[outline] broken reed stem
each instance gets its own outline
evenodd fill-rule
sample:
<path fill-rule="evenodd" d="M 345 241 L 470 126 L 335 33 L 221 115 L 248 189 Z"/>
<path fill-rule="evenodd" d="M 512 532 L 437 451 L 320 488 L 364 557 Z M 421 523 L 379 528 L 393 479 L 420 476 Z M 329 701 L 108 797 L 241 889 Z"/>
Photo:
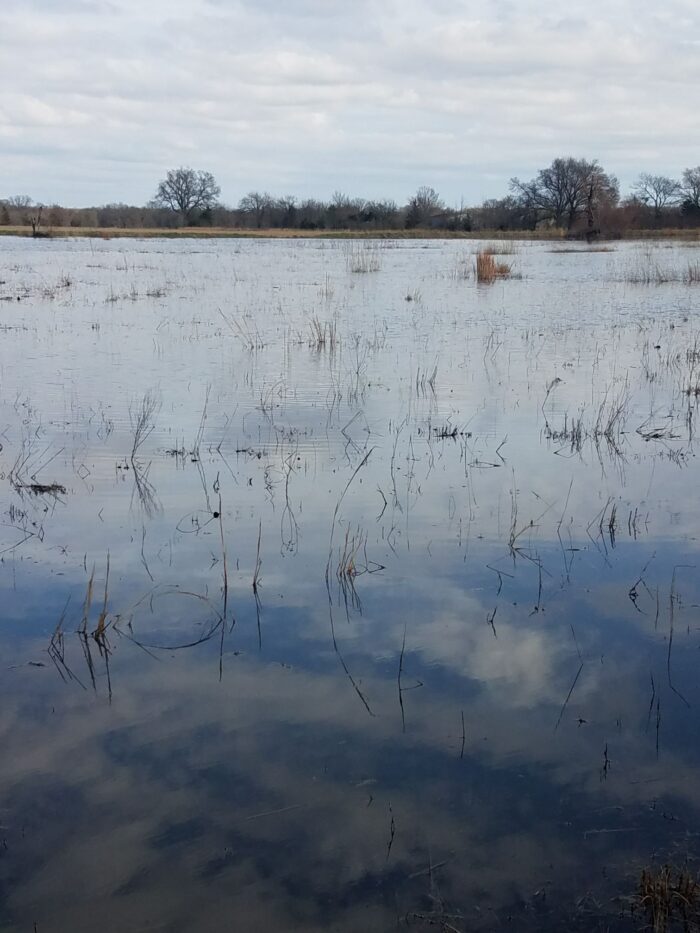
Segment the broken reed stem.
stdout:
<path fill-rule="evenodd" d="M 92 600 L 95 569 L 94 563 L 93 566 L 87 587 L 86 594 L 83 605 L 83 613 L 81 622 L 79 628 L 79 632 L 85 634 L 87 630 L 87 624 Z"/>
<path fill-rule="evenodd" d="M 398 695 L 401 714 L 402 726 L 402 732 L 405 733 L 406 729 L 404 704 L 402 695 L 403 691 L 401 680 L 402 680 L 404 653 L 405 653 L 406 633 L 406 624 L 404 629 L 402 646 L 400 654 L 397 679 L 398 687 Z"/>
<path fill-rule="evenodd" d="M 219 492 L 219 503 L 218 516 L 219 520 L 223 565 L 223 620 L 226 621 L 227 617 L 228 595 L 228 578 L 227 557 L 225 539 L 223 524 L 223 516 L 221 495 Z"/>
<path fill-rule="evenodd" d="M 261 537 L 261 519 L 259 525 L 259 530 L 257 544 L 256 561 L 252 584 L 253 591 L 257 596 L 260 580 L 261 558 L 260 559 Z"/>
<path fill-rule="evenodd" d="M 107 613 L 108 590 L 110 567 L 110 555 L 108 550 L 107 554 L 106 571 L 104 594 L 103 605 L 102 610 L 98 618 L 98 623 L 93 636 L 96 640 L 103 636 L 105 631 L 105 624 Z"/>

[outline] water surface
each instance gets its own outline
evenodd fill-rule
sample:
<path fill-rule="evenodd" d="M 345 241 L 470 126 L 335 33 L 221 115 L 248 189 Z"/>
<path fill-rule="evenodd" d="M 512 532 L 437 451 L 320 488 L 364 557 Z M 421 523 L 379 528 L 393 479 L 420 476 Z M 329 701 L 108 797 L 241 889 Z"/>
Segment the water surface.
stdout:
<path fill-rule="evenodd" d="M 700 513 L 694 438 L 700 366 L 700 291 L 680 280 L 657 286 L 628 281 L 645 261 L 682 271 L 699 253 L 692 246 L 617 244 L 605 253 L 520 242 L 505 257 L 515 275 L 485 287 L 472 277 L 475 241 L 38 241 L 4 238 L 0 240 L 0 464 L 4 494 L 1 530 L 0 927 L 14 931 L 220 930 L 228 928 L 311 931 L 640 929 L 646 921 L 635 896 L 641 870 L 666 863 L 693 868 L 698 854 L 698 540 Z"/>

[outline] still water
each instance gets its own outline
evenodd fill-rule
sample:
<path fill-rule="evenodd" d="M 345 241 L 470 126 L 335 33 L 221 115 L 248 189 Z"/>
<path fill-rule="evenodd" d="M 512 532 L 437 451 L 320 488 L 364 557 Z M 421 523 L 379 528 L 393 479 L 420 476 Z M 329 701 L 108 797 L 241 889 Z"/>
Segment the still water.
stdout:
<path fill-rule="evenodd" d="M 0 244 L 0 601 L 0 928 L 20 933 L 254 930 L 304 931 L 645 929 L 652 923 L 638 895 L 640 874 L 670 864 L 695 876 L 699 845 L 700 494 L 694 436 L 700 390 L 700 289 L 682 279 L 700 252 L 691 246 L 616 244 L 602 252 L 535 242 L 507 246 L 511 276 L 483 286 L 473 279 L 475 242 L 404 241 L 2 240 Z M 664 284 L 640 283 L 639 269 L 667 269 Z"/>

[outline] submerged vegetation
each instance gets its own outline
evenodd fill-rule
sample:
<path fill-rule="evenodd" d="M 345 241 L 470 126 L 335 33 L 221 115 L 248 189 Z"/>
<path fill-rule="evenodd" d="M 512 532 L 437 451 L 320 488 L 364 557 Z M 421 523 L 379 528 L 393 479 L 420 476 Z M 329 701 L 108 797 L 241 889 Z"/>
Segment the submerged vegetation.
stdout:
<path fill-rule="evenodd" d="M 688 285 L 700 284 L 700 261 L 694 259 L 688 260 L 683 264 L 676 265 L 669 261 L 669 257 L 661 254 L 660 249 L 647 246 L 636 255 L 625 275 L 625 280 L 633 284 L 660 285 L 671 283 L 680 283 Z"/>

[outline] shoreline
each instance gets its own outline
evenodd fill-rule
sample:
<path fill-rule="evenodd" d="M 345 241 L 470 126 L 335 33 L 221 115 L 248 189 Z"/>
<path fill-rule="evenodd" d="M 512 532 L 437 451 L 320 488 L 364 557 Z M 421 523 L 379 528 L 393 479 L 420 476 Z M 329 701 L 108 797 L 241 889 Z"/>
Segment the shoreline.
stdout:
<path fill-rule="evenodd" d="M 267 228 L 261 229 L 184 227 L 175 229 L 143 228 L 53 227 L 41 232 L 37 239 L 94 238 L 103 239 L 133 238 L 172 239 L 337 239 L 362 240 L 466 240 L 549 241 L 588 245 L 586 239 L 567 235 L 565 230 L 517 231 L 487 230 L 471 232 L 427 229 L 395 230 L 302 230 L 294 228 Z M 620 235 L 598 237 L 590 243 L 638 240 L 661 239 L 700 242 L 700 228 L 690 229 L 661 228 L 628 231 Z M 31 226 L 0 226 L 0 235 L 33 238 Z"/>

